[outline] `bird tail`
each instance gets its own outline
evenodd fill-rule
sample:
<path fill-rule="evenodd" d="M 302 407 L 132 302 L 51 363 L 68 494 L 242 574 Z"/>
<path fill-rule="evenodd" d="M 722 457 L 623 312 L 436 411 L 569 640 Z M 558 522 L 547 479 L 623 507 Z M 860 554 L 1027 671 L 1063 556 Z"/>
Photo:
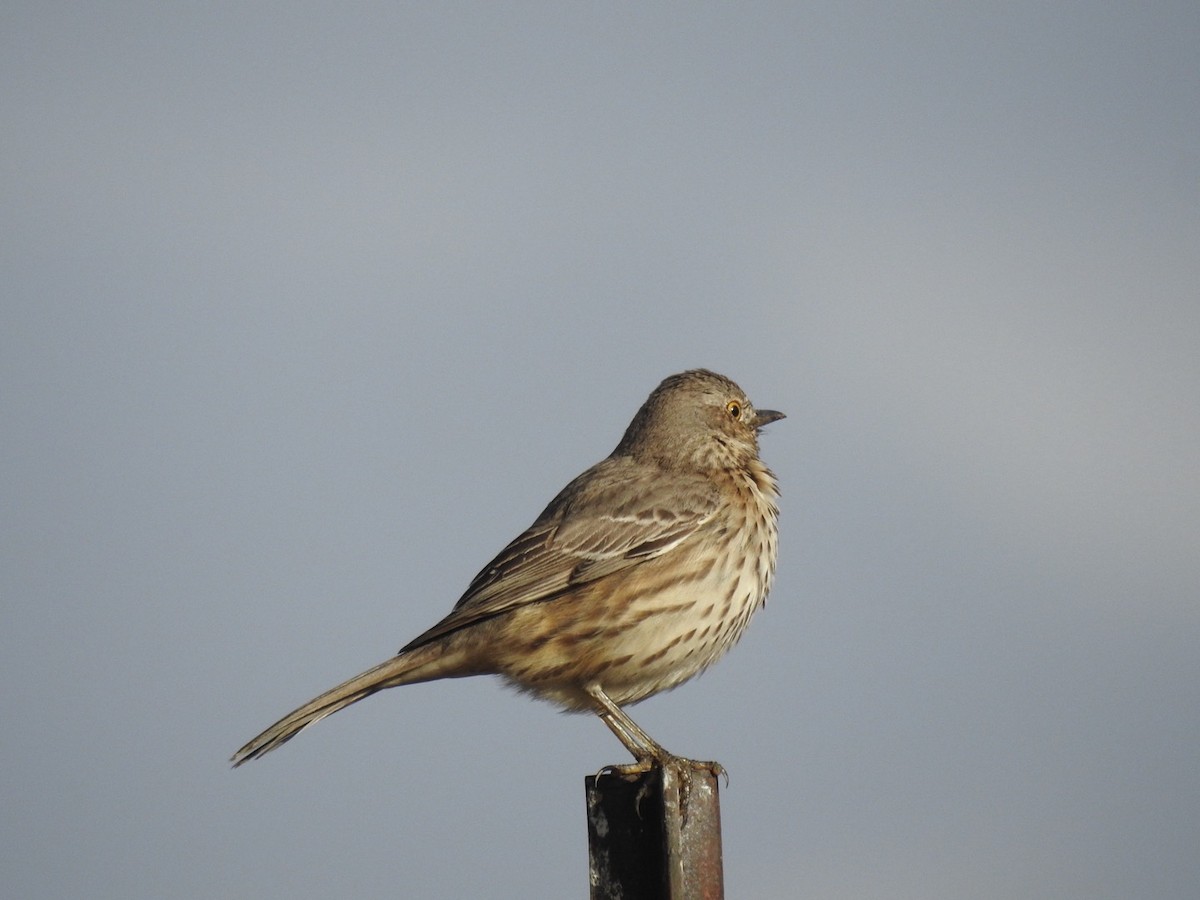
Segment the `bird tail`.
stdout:
<path fill-rule="evenodd" d="M 285 716 L 241 747 L 230 759 L 234 767 L 262 756 L 288 741 L 304 729 L 326 717 L 383 689 L 442 678 L 470 674 L 462 669 L 461 660 L 440 641 L 405 650 L 398 655 L 363 672 L 314 698 Z"/>

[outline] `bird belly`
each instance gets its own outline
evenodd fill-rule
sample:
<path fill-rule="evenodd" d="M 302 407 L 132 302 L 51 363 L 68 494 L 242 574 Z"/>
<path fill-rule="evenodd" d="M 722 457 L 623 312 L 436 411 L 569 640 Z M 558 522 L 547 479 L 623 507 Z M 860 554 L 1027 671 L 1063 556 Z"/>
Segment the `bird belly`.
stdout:
<path fill-rule="evenodd" d="M 634 703 L 683 683 L 717 661 L 738 640 L 765 596 L 767 586 L 756 565 L 732 564 L 730 560 L 697 558 L 682 565 L 671 553 L 544 603 L 513 611 L 504 628 L 506 640 L 496 645 L 510 649 L 495 661 L 497 671 L 518 688 L 574 711 L 593 708 L 583 688 L 596 683 L 619 705 Z"/>

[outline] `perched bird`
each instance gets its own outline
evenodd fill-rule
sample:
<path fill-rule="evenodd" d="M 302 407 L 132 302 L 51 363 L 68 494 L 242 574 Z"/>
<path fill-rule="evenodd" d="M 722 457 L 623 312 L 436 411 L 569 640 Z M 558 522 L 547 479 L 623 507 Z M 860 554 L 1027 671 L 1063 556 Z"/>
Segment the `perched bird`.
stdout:
<path fill-rule="evenodd" d="M 612 454 L 567 484 L 535 521 L 476 576 L 450 614 L 387 660 L 309 701 L 245 744 L 231 758 L 235 766 L 268 753 L 319 720 L 382 689 L 435 679 L 494 674 L 528 693 L 571 711 L 591 710 L 600 717 L 638 762 L 621 770 L 639 770 L 677 760 L 635 724 L 622 708 L 681 684 L 714 663 L 739 639 L 754 612 L 764 603 L 772 581 L 777 553 L 778 492 L 775 477 L 759 459 L 758 431 L 784 414 L 755 408 L 733 380 L 699 368 L 668 377 L 647 397 Z"/>

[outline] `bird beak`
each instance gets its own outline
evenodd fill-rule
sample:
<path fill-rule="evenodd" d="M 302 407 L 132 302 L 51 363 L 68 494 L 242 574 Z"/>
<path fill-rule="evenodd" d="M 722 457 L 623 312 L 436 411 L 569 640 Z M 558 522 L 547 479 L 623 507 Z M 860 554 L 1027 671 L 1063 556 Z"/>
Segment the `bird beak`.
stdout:
<path fill-rule="evenodd" d="M 755 428 L 761 428 L 766 425 L 786 417 L 784 413 L 779 411 L 767 409 L 756 409 Z"/>

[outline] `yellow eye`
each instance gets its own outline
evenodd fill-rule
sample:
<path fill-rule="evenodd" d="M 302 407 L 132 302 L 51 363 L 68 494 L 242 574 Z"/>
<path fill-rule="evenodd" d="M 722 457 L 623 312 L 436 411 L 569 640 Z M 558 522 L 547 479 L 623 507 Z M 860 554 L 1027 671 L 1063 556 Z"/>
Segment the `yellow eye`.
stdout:
<path fill-rule="evenodd" d="M 738 401 L 734 400 L 728 402 L 726 407 L 727 411 L 732 418 L 736 420 L 740 419 L 742 415 L 742 406 Z"/>

